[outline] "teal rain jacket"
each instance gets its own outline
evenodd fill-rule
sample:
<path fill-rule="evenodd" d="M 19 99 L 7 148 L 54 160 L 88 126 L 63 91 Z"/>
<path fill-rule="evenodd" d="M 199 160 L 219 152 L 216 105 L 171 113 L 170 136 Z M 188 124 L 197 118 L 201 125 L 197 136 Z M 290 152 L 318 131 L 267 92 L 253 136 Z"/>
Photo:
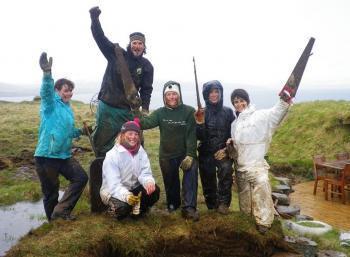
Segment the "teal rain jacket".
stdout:
<path fill-rule="evenodd" d="M 54 81 L 51 75 L 44 75 L 40 91 L 41 101 L 41 106 L 40 113 L 41 121 L 39 131 L 38 142 L 34 156 L 37 157 L 46 157 L 51 158 L 66 159 L 71 157 L 72 139 L 80 136 L 81 134 L 80 130 L 74 127 L 74 116 L 69 103 L 64 103 L 59 95 L 54 91 Z"/>

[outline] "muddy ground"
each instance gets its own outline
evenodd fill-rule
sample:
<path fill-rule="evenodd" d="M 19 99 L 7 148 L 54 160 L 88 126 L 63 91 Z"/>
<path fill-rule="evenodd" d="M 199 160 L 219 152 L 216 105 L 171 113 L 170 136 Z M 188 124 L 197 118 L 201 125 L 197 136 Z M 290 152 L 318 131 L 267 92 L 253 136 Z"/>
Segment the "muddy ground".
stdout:
<path fill-rule="evenodd" d="M 24 149 L 17 156 L 1 157 L 0 155 L 0 172 L 6 169 L 10 169 L 14 171 L 14 175 L 11 179 L 18 180 L 38 180 L 38 178 L 35 169 L 35 165 L 34 152 Z M 78 147 L 74 146 L 72 150 L 73 155 L 82 153 L 87 152 L 91 152 L 91 149 L 82 147 Z"/>

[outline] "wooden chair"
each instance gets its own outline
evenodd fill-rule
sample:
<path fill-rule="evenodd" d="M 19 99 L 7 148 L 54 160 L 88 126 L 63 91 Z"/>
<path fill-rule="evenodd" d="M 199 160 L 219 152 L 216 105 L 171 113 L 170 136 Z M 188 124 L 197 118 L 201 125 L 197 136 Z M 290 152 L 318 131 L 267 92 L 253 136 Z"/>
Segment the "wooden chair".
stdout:
<path fill-rule="evenodd" d="M 314 185 L 314 189 L 313 194 L 316 195 L 316 193 L 319 179 L 324 181 L 325 177 L 326 179 L 327 172 L 326 168 L 320 167 L 316 164 L 321 163 L 326 161 L 326 159 L 324 155 L 317 155 L 313 157 L 313 170 L 315 182 Z M 323 183 L 323 191 L 325 191 L 325 186 Z"/>
<path fill-rule="evenodd" d="M 325 182 L 325 199 L 328 200 L 328 192 L 330 192 L 333 198 L 333 194 L 338 195 L 342 200 L 343 204 L 347 203 L 346 202 L 346 196 L 347 192 L 350 192 L 350 164 L 346 164 L 345 168 L 344 168 L 339 176 L 334 178 L 326 178 L 324 182 Z M 330 189 L 329 187 L 330 184 Z"/>
<path fill-rule="evenodd" d="M 341 152 L 343 153 L 339 153 L 335 154 L 335 158 L 338 160 L 348 160 L 350 157 L 349 152 Z"/>

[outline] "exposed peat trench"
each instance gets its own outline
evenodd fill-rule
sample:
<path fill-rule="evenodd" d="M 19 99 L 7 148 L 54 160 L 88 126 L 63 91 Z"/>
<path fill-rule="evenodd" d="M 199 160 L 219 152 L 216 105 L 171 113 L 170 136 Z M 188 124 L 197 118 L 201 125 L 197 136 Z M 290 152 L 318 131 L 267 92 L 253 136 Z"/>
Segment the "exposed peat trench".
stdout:
<path fill-rule="evenodd" d="M 149 245 L 148 249 L 143 249 L 142 253 L 132 249 L 128 249 L 120 243 L 111 241 L 111 238 L 105 239 L 100 242 L 99 246 L 90 252 L 91 256 L 102 257 L 122 257 L 126 256 L 139 257 L 144 256 L 167 257 L 195 257 L 199 256 L 204 257 L 226 257 L 231 256 L 242 257 L 255 256 L 259 257 L 270 256 L 277 252 L 288 252 L 290 249 L 284 241 L 282 236 L 277 236 L 277 234 L 266 236 L 262 236 L 249 232 L 235 232 L 233 228 L 222 226 L 214 226 L 196 227 L 190 232 L 189 236 L 182 236 L 170 239 L 160 234 L 151 242 L 157 242 Z"/>

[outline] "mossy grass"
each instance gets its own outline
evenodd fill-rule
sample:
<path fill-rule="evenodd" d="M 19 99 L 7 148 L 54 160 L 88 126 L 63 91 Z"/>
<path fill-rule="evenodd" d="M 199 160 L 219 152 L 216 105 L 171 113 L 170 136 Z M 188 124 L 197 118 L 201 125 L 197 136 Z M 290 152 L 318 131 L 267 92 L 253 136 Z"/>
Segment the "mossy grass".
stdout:
<path fill-rule="evenodd" d="M 213 211 L 207 211 L 199 182 L 198 206 L 202 219 L 197 223 L 188 222 L 183 220 L 179 211 L 169 216 L 165 211 L 165 197 L 161 173 L 159 169 L 158 160 L 159 133 L 157 129 L 145 131 L 145 147 L 150 158 L 153 171 L 157 182 L 161 188 L 161 197 L 154 209 L 144 220 L 127 220 L 119 222 L 105 215 L 95 215 L 90 213 L 88 186 L 85 190 L 74 211 L 78 216 L 78 221 L 70 223 L 59 221 L 43 225 L 25 237 L 9 252 L 8 256 L 107 256 L 112 253 L 117 256 L 152 256 L 157 251 L 170 251 L 181 253 L 181 249 L 190 250 L 191 245 L 197 246 L 196 252 L 200 247 L 209 252 L 223 248 L 204 240 L 204 235 L 214 240 L 222 235 L 245 239 L 259 249 L 274 239 L 275 244 L 280 244 L 282 232 L 278 221 L 274 222 L 273 230 L 265 236 L 258 234 L 251 218 L 238 212 L 238 204 L 237 195 L 234 189 L 230 215 L 222 216 Z M 328 158 L 338 151 L 350 151 L 349 128 L 338 121 L 341 117 L 348 116 L 349 102 L 341 101 L 326 101 L 296 104 L 273 138 L 269 158 L 271 168 L 286 167 L 288 172 L 293 173 L 300 168 L 302 176 L 311 177 L 311 155 L 325 153 Z M 32 156 L 36 145 L 39 120 L 39 102 L 12 103 L 0 102 L 1 127 L 0 132 L 0 205 L 8 204 L 23 200 L 36 200 L 41 197 L 40 184 L 35 177 L 34 165 Z M 86 171 L 94 157 L 87 138 L 83 137 L 73 144 L 86 150 L 75 155 Z M 82 126 L 82 121 L 87 120 L 90 125 L 95 122 L 88 105 L 78 102 L 72 102 L 77 126 Z M 345 250 L 339 246 L 338 231 L 328 235 L 333 243 L 329 244 L 324 236 L 318 239 L 321 247 Z M 29 166 L 29 171 L 20 170 L 21 166 Z M 68 183 L 63 179 L 60 186 L 64 186 Z M 27 177 L 26 172 L 34 175 Z M 271 175 L 272 184 L 276 183 Z M 275 171 L 281 172 L 280 168 Z M 200 245 L 201 240 L 205 243 Z M 231 244 L 231 241 L 224 241 Z"/>

